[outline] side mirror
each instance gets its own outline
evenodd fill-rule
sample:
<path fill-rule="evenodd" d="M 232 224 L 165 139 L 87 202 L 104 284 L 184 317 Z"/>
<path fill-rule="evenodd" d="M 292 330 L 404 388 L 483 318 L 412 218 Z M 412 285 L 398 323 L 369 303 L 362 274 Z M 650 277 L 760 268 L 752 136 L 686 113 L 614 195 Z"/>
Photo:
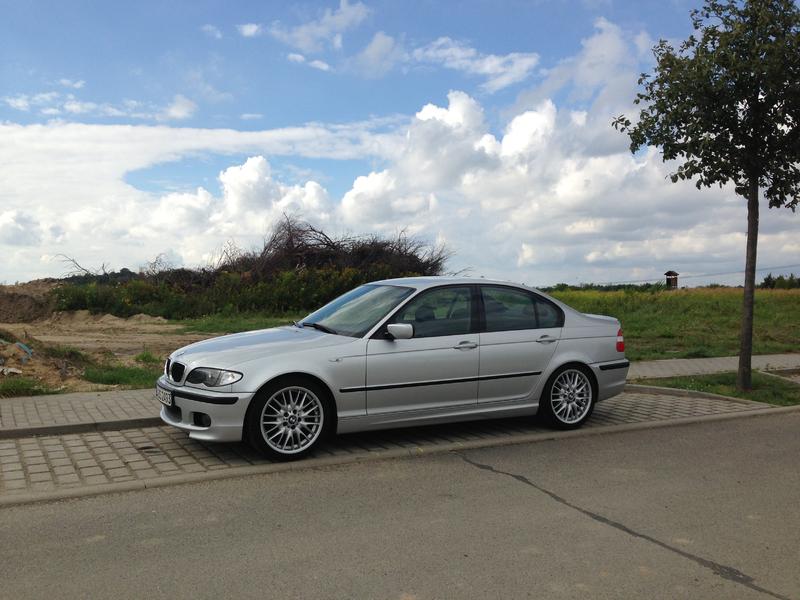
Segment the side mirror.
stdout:
<path fill-rule="evenodd" d="M 388 325 L 387 326 L 387 332 L 392 339 L 409 339 L 413 337 L 414 331 L 413 325 L 406 323 L 393 323 Z"/>

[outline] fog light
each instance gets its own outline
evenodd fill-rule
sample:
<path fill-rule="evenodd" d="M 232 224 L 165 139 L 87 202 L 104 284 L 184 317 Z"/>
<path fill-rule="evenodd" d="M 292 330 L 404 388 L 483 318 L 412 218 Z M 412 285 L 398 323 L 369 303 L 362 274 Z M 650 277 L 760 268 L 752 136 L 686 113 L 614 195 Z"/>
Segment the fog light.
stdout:
<path fill-rule="evenodd" d="M 193 415 L 193 421 L 195 426 L 202 427 L 211 427 L 211 420 L 210 416 L 204 413 L 196 412 Z"/>

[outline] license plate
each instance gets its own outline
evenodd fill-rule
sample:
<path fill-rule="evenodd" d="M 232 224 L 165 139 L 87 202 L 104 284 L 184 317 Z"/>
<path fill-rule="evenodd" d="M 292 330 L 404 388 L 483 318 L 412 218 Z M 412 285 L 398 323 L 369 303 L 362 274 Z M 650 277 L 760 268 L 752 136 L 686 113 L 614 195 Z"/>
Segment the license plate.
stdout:
<path fill-rule="evenodd" d="M 167 406 L 172 406 L 173 402 L 173 395 L 171 391 L 157 386 L 155 389 L 155 397 L 158 401 Z"/>

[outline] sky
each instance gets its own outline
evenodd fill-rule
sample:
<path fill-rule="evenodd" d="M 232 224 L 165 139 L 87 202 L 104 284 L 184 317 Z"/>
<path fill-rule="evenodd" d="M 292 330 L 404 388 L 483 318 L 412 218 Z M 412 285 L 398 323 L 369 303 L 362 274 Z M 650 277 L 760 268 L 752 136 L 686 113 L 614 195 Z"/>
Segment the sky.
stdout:
<path fill-rule="evenodd" d="M 698 4 L 687 0 L 535 0 L 256 2 L 187 1 L 0 1 L 0 283 L 67 274 L 66 255 L 90 269 L 138 269 L 161 254 L 173 266 L 211 265 L 225 243 L 258 248 L 271 227 L 287 213 L 336 234 L 409 234 L 451 249 L 448 270 L 539 285 L 656 280 L 669 269 L 688 277 L 684 284 L 742 283 L 747 209 L 731 188 L 698 190 L 690 183 L 672 184 L 657 148 L 630 154 L 628 139 L 610 126 L 617 114 L 633 116 L 638 74 L 653 67 L 651 48 L 659 38 L 678 41 L 692 32 L 688 12 Z M 763 206 L 759 244 L 759 269 L 800 264 L 800 215 Z"/>

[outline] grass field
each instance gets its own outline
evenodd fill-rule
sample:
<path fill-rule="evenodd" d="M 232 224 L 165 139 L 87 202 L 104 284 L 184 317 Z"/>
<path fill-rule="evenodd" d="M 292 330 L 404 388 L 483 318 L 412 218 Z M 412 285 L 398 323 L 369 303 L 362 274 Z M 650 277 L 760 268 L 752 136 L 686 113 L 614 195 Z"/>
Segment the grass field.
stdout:
<path fill-rule="evenodd" d="M 738 355 L 742 290 L 731 288 L 698 288 L 669 291 L 600 291 L 588 290 L 554 292 L 553 296 L 582 312 L 614 316 L 622 321 L 626 342 L 626 355 L 633 360 L 672 358 L 695 358 Z M 761 354 L 800 351 L 800 290 L 757 290 L 756 295 L 754 353 Z M 228 315 L 214 315 L 181 321 L 187 332 L 214 333 L 231 333 L 285 324 L 305 316 L 298 314 L 276 316 L 256 313 L 240 313 Z"/>
<path fill-rule="evenodd" d="M 112 365 L 98 365 L 86 366 L 83 378 L 88 381 L 93 383 L 109 385 L 120 385 L 135 388 L 145 388 L 153 386 L 162 372 L 161 366 L 141 367 L 134 367 L 110 364 Z"/>
<path fill-rule="evenodd" d="M 572 291 L 554 292 L 553 296 L 582 312 L 614 316 L 622 322 L 626 343 L 626 355 L 633 360 L 672 358 L 693 358 L 738 355 L 739 331 L 741 320 L 742 290 L 733 288 L 698 288 L 656 292 L 636 291 Z M 764 354 L 800 351 L 800 290 L 757 290 L 755 303 L 754 354 Z"/>
<path fill-rule="evenodd" d="M 752 380 L 753 388 L 750 392 L 738 392 L 735 387 L 736 373 L 731 373 L 641 380 L 637 383 L 649 385 L 699 391 L 743 398 L 776 405 L 786 406 L 800 404 L 800 385 L 776 377 L 753 372 Z"/>
<path fill-rule="evenodd" d="M 0 378 L 0 398 L 7 398 L 21 396 L 31 396 L 56 393 L 59 391 L 51 389 L 41 382 L 34 379 L 23 377 Z"/>

